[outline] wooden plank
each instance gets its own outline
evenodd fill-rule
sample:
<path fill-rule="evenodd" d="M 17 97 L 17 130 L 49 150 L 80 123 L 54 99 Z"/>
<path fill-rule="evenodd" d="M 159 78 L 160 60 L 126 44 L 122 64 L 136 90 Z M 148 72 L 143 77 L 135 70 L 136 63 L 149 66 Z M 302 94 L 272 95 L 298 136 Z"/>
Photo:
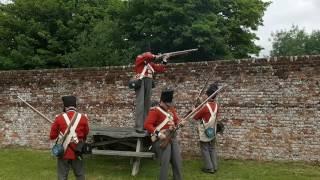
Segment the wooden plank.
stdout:
<path fill-rule="evenodd" d="M 90 131 L 90 135 L 102 135 L 115 138 L 119 138 L 136 137 L 145 137 L 149 135 L 147 132 L 143 133 L 137 133 L 134 128 L 124 128 L 118 127 L 120 128 L 112 127 L 91 127 Z"/>
<path fill-rule="evenodd" d="M 106 150 L 99 150 L 93 149 L 92 152 L 92 154 L 97 155 L 105 155 L 116 156 L 133 157 L 149 158 L 153 158 L 154 157 L 154 153 L 150 152 L 140 152 L 126 151 L 122 151 Z"/>
<path fill-rule="evenodd" d="M 132 148 L 135 148 L 136 147 L 134 143 L 126 142 L 119 142 L 119 144 L 122 144 Z"/>
<path fill-rule="evenodd" d="M 91 130 L 90 135 L 94 136 L 97 135 L 101 135 L 110 137 L 115 138 L 121 138 L 138 137 L 145 137 L 149 135 L 147 134 L 132 132 L 115 132 L 101 131 L 97 131 Z"/>
<path fill-rule="evenodd" d="M 133 164 L 132 172 L 132 176 L 134 176 L 138 174 L 140 166 L 140 159 L 141 159 L 140 157 L 136 157 Z M 142 148 L 142 143 L 141 138 L 138 138 L 136 148 L 136 152 L 140 152 Z"/>
<path fill-rule="evenodd" d="M 136 148 L 136 144 L 130 142 L 126 142 L 126 139 L 115 139 L 111 140 L 98 142 L 94 142 L 92 145 L 92 147 L 97 147 L 102 146 L 109 145 L 117 143 L 118 144 L 122 144 L 132 148 Z"/>
<path fill-rule="evenodd" d="M 135 129 L 131 127 L 104 127 L 98 126 L 94 126 L 90 128 L 98 131 L 104 131 L 106 130 L 111 131 L 124 132 L 131 131 L 135 131 Z"/>
<path fill-rule="evenodd" d="M 112 144 L 119 142 L 119 140 L 108 140 L 110 141 L 106 141 L 96 142 L 91 145 L 94 147 L 95 147 L 107 145 Z"/>

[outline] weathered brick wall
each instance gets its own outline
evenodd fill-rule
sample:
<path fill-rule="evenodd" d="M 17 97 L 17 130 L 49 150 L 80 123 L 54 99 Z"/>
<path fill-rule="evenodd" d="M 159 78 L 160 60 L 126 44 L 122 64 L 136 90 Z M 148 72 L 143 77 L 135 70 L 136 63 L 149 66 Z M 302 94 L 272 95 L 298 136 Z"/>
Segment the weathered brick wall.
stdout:
<path fill-rule="evenodd" d="M 179 114 L 183 115 L 190 107 L 210 72 L 216 67 L 211 79 L 228 86 L 217 98 L 221 106 L 220 119 L 225 122 L 226 128 L 224 135 L 218 137 L 219 151 L 220 155 L 226 158 L 255 159 L 268 160 L 289 160 L 320 161 L 320 133 L 320 56 L 305 56 L 303 57 L 289 57 L 265 59 L 251 59 L 179 64 L 170 64 L 167 73 L 156 75 L 157 87 L 153 92 L 153 99 L 158 100 L 161 89 L 166 86 L 175 87 L 175 98 Z M 127 81 L 133 76 L 132 67 L 118 67 L 23 71 L 0 71 L 0 147 L 15 145 L 37 148 L 49 148 L 48 135 L 51 125 L 16 98 L 18 94 L 48 117 L 54 120 L 54 115 L 61 112 L 62 108 L 61 96 L 73 94 L 79 98 L 79 111 L 88 113 L 91 120 L 90 126 L 98 126 L 130 127 L 134 126 L 135 93 L 127 88 Z M 183 152 L 192 155 L 199 155 L 196 123 L 189 123 L 179 134 Z"/>

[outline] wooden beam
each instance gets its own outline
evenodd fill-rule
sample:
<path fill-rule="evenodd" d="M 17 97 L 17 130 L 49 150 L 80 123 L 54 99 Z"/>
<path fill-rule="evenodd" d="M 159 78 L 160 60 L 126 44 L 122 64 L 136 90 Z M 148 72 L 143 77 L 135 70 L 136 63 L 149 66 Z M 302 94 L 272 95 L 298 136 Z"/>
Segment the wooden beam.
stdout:
<path fill-rule="evenodd" d="M 143 133 L 137 133 L 134 128 L 122 128 L 108 127 L 102 128 L 104 127 L 91 127 L 90 131 L 90 135 L 92 136 L 97 135 L 101 135 L 116 138 L 120 138 L 137 137 L 144 137 L 149 136 L 147 132 Z"/>
<path fill-rule="evenodd" d="M 134 160 L 135 158 L 133 165 L 132 172 L 132 176 L 134 176 L 138 174 L 140 167 L 140 162 L 141 158 L 139 157 L 135 157 Z M 142 142 L 141 138 L 138 138 L 137 141 L 136 148 L 136 152 L 140 152 L 142 148 Z"/>
<path fill-rule="evenodd" d="M 154 157 L 154 153 L 150 152 L 140 152 L 126 151 L 122 151 L 106 150 L 99 150 L 93 149 L 92 152 L 92 154 L 97 155 L 105 155 L 116 156 L 133 157 L 149 158 L 153 158 Z"/>
<path fill-rule="evenodd" d="M 94 147 L 96 147 L 106 145 L 113 144 L 119 142 L 119 140 L 110 140 L 108 141 L 96 142 L 91 145 Z"/>
<path fill-rule="evenodd" d="M 136 148 L 136 144 L 128 142 L 127 141 L 126 143 L 127 139 L 116 139 L 114 140 L 107 140 L 99 142 L 96 142 L 92 144 L 92 147 L 97 147 L 102 146 L 109 145 L 117 143 L 118 144 L 122 144 L 132 148 Z"/>

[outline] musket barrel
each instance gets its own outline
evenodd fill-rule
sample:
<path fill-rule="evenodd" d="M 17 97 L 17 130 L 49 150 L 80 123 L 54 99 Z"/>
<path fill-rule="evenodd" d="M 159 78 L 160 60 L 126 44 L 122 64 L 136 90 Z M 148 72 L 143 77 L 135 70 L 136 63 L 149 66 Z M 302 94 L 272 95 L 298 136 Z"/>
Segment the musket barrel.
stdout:
<path fill-rule="evenodd" d="M 198 50 L 196 47 L 195 49 L 191 49 L 179 51 L 171 52 L 161 54 L 157 55 L 160 56 L 160 57 L 165 59 L 166 60 L 172 57 L 180 55 L 189 53 L 190 52 L 196 51 Z"/>
<path fill-rule="evenodd" d="M 52 124 L 54 122 L 51 120 L 42 113 L 35 108 L 27 102 L 20 97 L 18 95 L 17 97 L 28 106 L 35 112 L 37 113 L 45 119 Z M 60 130 L 59 134 L 62 138 L 64 135 Z"/>
<path fill-rule="evenodd" d="M 221 87 L 212 94 L 204 101 L 198 106 L 190 113 L 184 118 L 183 119 L 182 121 L 186 120 L 193 116 L 197 111 L 199 111 L 202 106 L 206 103 L 214 96 L 224 88 L 226 86 L 223 86 Z M 178 128 L 176 128 L 167 135 L 167 138 L 161 141 L 160 146 L 161 148 L 165 148 L 170 142 L 171 139 L 173 135 L 178 129 L 182 127 L 180 122 L 177 127 Z"/>
<path fill-rule="evenodd" d="M 198 106 L 190 113 L 183 119 L 186 120 L 193 116 L 202 106 L 206 103 L 214 96 L 224 88 L 226 86 L 221 86 L 223 87 L 218 88 L 218 90 L 217 90 L 212 94 L 204 101 Z"/>
<path fill-rule="evenodd" d="M 173 52 L 167 53 L 163 53 L 169 55 L 170 56 L 171 54 L 171 56 L 176 55 L 184 54 L 187 53 L 199 50 L 196 48 L 195 49 L 191 49 L 180 51 Z"/>
<path fill-rule="evenodd" d="M 28 106 L 34 111 L 44 118 L 45 119 L 51 123 L 53 123 L 53 121 L 52 121 L 47 117 L 39 111 L 36 109 L 31 105 L 20 97 L 18 95 L 17 97 Z"/>

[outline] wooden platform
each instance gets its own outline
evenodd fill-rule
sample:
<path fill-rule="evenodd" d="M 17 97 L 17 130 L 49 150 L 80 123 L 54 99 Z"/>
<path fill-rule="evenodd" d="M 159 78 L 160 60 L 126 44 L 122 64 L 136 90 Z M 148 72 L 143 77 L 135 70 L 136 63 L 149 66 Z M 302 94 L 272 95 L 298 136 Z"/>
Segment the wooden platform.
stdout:
<path fill-rule="evenodd" d="M 115 138 L 128 138 L 132 137 L 141 138 L 148 136 L 148 134 L 146 133 L 137 133 L 134 128 L 128 128 L 108 127 L 92 127 L 90 130 L 90 134 L 93 135 L 102 135 Z"/>
<path fill-rule="evenodd" d="M 93 139 L 92 148 L 92 154 L 99 155 L 118 156 L 129 157 L 133 158 L 133 162 L 132 175 L 135 176 L 139 171 L 141 158 L 154 158 L 155 154 L 152 152 L 148 152 L 148 148 L 150 145 L 149 135 L 146 133 L 137 133 L 134 128 L 126 128 L 104 127 L 92 127 L 90 130 L 90 135 Z"/>
<path fill-rule="evenodd" d="M 133 157 L 148 158 L 152 158 L 154 157 L 154 153 L 150 152 L 138 152 L 126 151 L 122 151 L 106 150 L 92 150 L 92 153 L 98 155 L 103 155 L 116 156 Z"/>

